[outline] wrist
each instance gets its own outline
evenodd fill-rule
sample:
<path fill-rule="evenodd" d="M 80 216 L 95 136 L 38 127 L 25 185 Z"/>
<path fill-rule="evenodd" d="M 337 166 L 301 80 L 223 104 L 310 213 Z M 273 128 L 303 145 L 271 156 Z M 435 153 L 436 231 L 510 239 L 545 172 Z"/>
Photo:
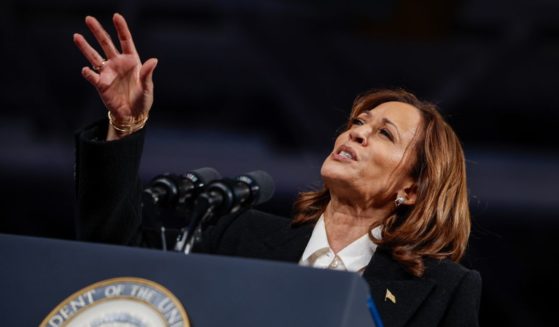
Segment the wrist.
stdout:
<path fill-rule="evenodd" d="M 129 117 L 125 119 L 119 119 L 114 116 L 109 110 L 108 113 L 109 124 L 107 132 L 107 141 L 117 140 L 138 131 L 144 127 L 148 119 L 148 114 L 143 114 L 137 117 Z"/>
<path fill-rule="evenodd" d="M 106 137 L 106 141 L 112 141 L 119 140 L 133 133 L 128 133 L 120 132 L 114 129 L 114 128 L 109 122 Z"/>

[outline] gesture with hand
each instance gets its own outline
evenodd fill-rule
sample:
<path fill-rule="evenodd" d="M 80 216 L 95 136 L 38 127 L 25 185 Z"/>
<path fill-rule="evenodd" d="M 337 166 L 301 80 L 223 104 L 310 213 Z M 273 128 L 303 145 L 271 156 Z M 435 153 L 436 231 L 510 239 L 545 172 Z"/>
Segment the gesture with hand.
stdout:
<path fill-rule="evenodd" d="M 85 17 L 85 23 L 101 47 L 106 57 L 101 56 L 86 40 L 81 34 L 76 33 L 73 37 L 74 42 L 92 66 L 92 68 L 86 66 L 82 68 L 82 76 L 95 87 L 109 112 L 109 118 L 110 122 L 107 136 L 107 140 L 115 140 L 132 133 L 142 128 L 146 121 L 153 102 L 153 73 L 157 64 L 157 59 L 152 58 L 142 63 L 136 49 L 130 32 L 124 17 L 119 14 L 114 14 L 113 21 L 120 42 L 121 52 L 116 48 L 109 35 L 94 17 L 89 16 Z"/>

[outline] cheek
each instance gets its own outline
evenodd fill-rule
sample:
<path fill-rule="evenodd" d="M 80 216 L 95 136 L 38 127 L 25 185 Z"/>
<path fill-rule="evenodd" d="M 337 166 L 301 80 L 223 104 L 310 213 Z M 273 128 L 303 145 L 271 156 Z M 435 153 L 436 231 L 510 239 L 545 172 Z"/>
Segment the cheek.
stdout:
<path fill-rule="evenodd" d="M 386 148 L 383 147 L 381 148 L 377 146 L 374 152 L 371 154 L 369 163 L 370 167 L 369 169 L 364 169 L 363 173 L 364 172 L 371 177 L 383 178 L 387 177 L 397 168 L 403 157 L 403 153 L 400 151 L 394 151 L 394 149 Z"/>
<path fill-rule="evenodd" d="M 390 151 L 392 152 L 388 152 L 388 155 L 386 159 L 387 163 L 386 163 L 389 168 L 395 169 L 403 160 L 404 153 L 401 151 Z"/>

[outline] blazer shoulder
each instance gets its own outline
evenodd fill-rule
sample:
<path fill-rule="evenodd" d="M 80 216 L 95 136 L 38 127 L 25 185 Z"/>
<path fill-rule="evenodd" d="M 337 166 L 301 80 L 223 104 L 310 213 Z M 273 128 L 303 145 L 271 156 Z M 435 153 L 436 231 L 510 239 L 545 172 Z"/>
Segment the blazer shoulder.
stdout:
<path fill-rule="evenodd" d="M 445 301 L 447 304 L 442 318 L 440 324 L 442 326 L 479 326 L 479 314 L 482 286 L 481 276 L 478 271 L 466 268 L 460 264 L 447 260 L 443 260 L 433 269 L 438 271 L 432 275 L 438 276 L 439 289 L 438 294 L 448 294 L 443 296 L 448 299 Z"/>
<path fill-rule="evenodd" d="M 312 230 L 312 224 L 296 225 L 292 224 L 292 219 L 286 217 L 268 213 L 253 209 L 250 209 L 234 218 L 229 227 L 228 234 L 234 234 L 238 237 L 270 243 L 270 245 L 280 245 L 285 240 L 301 234 L 308 234 L 308 230 Z"/>
<path fill-rule="evenodd" d="M 432 280 L 437 282 L 437 284 L 446 286 L 448 288 L 453 289 L 465 283 L 471 286 L 477 285 L 481 286 L 481 277 L 478 271 L 471 269 L 469 269 L 460 264 L 447 259 L 440 260 L 432 259 L 425 259 L 425 273 L 424 278 Z"/>
<path fill-rule="evenodd" d="M 294 226 L 288 218 L 251 209 L 241 213 L 221 218 L 216 225 L 206 230 L 206 241 L 203 247 L 199 247 L 200 252 L 205 252 L 217 254 L 286 261 L 298 261 L 312 231 L 312 226 Z"/>
<path fill-rule="evenodd" d="M 425 258 L 424 261 L 426 269 L 426 273 L 439 274 L 456 274 L 461 275 L 466 274 L 475 270 L 470 269 L 466 267 L 459 263 L 453 261 L 449 259 L 445 259 L 439 260 L 440 259 Z"/>
<path fill-rule="evenodd" d="M 226 252 L 222 254 L 234 254 L 228 252 L 232 251 L 243 238 L 249 237 L 258 239 L 264 237 L 268 234 L 278 230 L 282 230 L 290 225 L 290 220 L 287 218 L 267 213 L 253 209 L 248 210 L 225 216 L 218 219 L 216 223 L 208 227 L 204 233 L 204 239 L 211 241 L 204 247 L 203 252 Z"/>
<path fill-rule="evenodd" d="M 259 229 L 270 229 L 272 230 L 278 227 L 285 227 L 291 225 L 291 219 L 286 217 L 273 214 L 254 209 L 249 209 L 241 214 L 237 219 L 243 220 L 246 225 Z"/>

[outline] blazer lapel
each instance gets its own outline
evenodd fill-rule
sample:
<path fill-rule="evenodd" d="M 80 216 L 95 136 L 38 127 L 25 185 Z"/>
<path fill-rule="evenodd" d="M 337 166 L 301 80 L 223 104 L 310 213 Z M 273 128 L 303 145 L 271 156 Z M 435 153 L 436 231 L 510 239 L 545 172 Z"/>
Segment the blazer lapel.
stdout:
<path fill-rule="evenodd" d="M 300 259 L 312 233 L 314 225 L 312 224 L 305 224 L 294 226 L 290 225 L 284 229 L 280 229 L 260 240 L 266 249 L 265 254 L 269 259 L 293 262 L 298 262 Z"/>
<path fill-rule="evenodd" d="M 378 248 L 371 261 L 364 272 L 363 276 L 367 281 L 370 287 L 371 294 L 378 309 L 382 320 L 385 326 L 396 327 L 404 326 L 417 310 L 429 294 L 435 285 L 433 281 L 414 277 L 405 271 L 399 263 L 393 260 L 388 252 Z"/>

